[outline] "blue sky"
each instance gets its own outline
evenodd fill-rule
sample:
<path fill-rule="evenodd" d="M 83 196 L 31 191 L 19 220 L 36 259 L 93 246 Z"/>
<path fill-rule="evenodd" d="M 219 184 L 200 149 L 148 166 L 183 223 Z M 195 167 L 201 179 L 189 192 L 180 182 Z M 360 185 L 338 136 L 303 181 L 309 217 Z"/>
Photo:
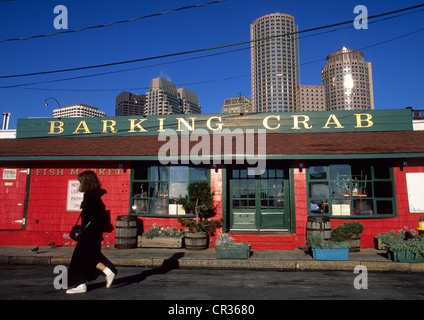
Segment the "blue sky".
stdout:
<path fill-rule="evenodd" d="M 95 65 L 157 56 L 217 46 L 250 40 L 250 24 L 258 17 L 275 12 L 287 13 L 295 16 L 295 22 L 302 30 L 354 19 L 358 15 L 353 12 L 356 5 L 366 5 L 369 16 L 416 5 L 424 1 L 362 0 L 301 0 L 297 1 L 273 0 L 227 0 L 220 3 L 176 12 L 132 22 L 102 28 L 21 41 L 0 42 L 0 76 L 15 75 Z M 238 92 L 251 98 L 250 57 L 249 49 L 207 57 L 202 56 L 234 49 L 248 48 L 244 45 L 225 49 L 115 66 L 70 72 L 0 79 L 0 87 L 42 82 L 128 69 L 134 70 L 66 81 L 42 83 L 15 88 L 0 88 L 0 112 L 12 112 L 11 127 L 16 126 L 17 118 L 38 117 L 50 117 L 57 103 L 50 99 L 48 108 L 44 106 L 44 100 L 52 96 L 63 106 L 75 103 L 85 103 L 96 107 L 114 117 L 115 97 L 124 90 L 139 94 L 146 94 L 152 77 L 163 77 L 198 94 L 203 113 L 218 113 L 225 98 L 237 97 Z M 424 45 L 424 30 L 407 36 L 402 36 L 424 28 L 424 10 L 396 18 L 370 24 L 367 30 L 356 30 L 352 23 L 332 33 L 312 32 L 303 34 L 300 40 L 300 84 L 321 84 L 321 71 L 326 56 L 344 46 L 358 50 L 402 35 L 399 39 L 362 50 L 366 60 L 372 62 L 375 100 L 376 109 L 390 109 L 411 106 L 415 109 L 424 109 L 422 94 L 424 67 L 423 59 Z M 65 5 L 68 11 L 68 30 L 71 30 L 125 20 L 191 5 L 206 3 L 211 0 L 123 0 L 117 1 L 83 0 L 2 0 L 0 4 L 0 40 L 47 34 L 62 31 L 54 28 L 53 21 L 58 14 L 52 13 L 56 5 Z"/>

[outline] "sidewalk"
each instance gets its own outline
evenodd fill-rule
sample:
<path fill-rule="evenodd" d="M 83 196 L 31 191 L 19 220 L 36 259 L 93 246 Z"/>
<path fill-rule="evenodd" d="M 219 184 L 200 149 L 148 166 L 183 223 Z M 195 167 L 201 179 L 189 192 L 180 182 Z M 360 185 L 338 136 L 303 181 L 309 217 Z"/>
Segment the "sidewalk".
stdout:
<path fill-rule="evenodd" d="M 362 249 L 357 253 L 349 253 L 349 261 L 317 261 L 300 249 L 290 250 L 254 250 L 249 260 L 232 260 L 216 259 L 214 248 L 201 251 L 192 251 L 184 249 L 161 249 L 151 248 L 117 249 L 104 247 L 101 252 L 117 266 L 129 266 L 151 268 L 161 267 L 165 263 L 175 264 L 180 268 L 236 269 L 241 270 L 263 270 L 286 271 L 316 271 L 323 270 L 352 271 L 358 265 L 365 265 L 369 272 L 424 272 L 424 264 L 396 263 L 389 260 L 385 257 L 385 252 L 373 249 Z M 54 265 L 69 264 L 74 247 L 58 247 L 52 248 L 48 246 L 39 247 L 38 253 L 31 251 L 34 247 L 5 246 L 0 248 L 0 264 L 49 264 Z"/>

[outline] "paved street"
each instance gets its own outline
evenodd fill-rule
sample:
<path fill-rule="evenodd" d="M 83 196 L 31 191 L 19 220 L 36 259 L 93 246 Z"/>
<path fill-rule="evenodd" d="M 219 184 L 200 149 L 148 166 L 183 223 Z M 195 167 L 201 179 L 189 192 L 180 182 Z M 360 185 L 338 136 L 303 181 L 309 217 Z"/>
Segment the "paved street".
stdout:
<path fill-rule="evenodd" d="M 111 289 L 105 289 L 104 277 L 100 277 L 89 285 L 87 294 L 67 296 L 64 290 L 55 289 L 53 283 L 58 274 L 53 273 L 54 265 L 0 265 L 0 299 L 51 299 L 55 300 L 108 299 L 126 300 L 130 299 L 147 300 L 214 300 L 224 304 L 226 300 L 248 300 L 319 299 L 389 299 L 393 300 L 412 299 L 424 299 L 424 279 L 422 274 L 376 273 L 368 273 L 368 290 L 358 290 L 353 287 L 354 279 L 359 275 L 352 272 L 333 271 L 311 272 L 244 271 L 236 270 L 203 270 L 175 269 L 171 266 L 153 269 L 130 267 L 119 267 L 119 273 Z"/>

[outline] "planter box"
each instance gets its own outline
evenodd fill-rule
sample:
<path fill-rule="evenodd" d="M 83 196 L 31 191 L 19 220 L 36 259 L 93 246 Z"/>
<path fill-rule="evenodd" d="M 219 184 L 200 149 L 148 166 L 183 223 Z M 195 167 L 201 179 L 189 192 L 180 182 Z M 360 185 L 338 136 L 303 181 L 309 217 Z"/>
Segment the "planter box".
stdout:
<path fill-rule="evenodd" d="M 249 259 L 250 255 L 250 250 L 251 246 L 249 245 L 234 245 L 232 246 L 216 246 L 216 258 L 219 259 Z"/>
<path fill-rule="evenodd" d="M 393 261 L 395 262 L 410 263 L 424 263 L 424 256 L 420 254 L 416 255 L 413 253 L 409 251 L 397 250 L 389 250 L 387 251 L 388 255 L 388 258 Z"/>
<path fill-rule="evenodd" d="M 313 259 L 316 260 L 327 260 L 344 261 L 348 260 L 349 248 L 336 247 L 334 248 L 314 248 L 312 249 L 313 255 Z"/>
<path fill-rule="evenodd" d="M 183 238 L 160 237 L 151 238 L 147 238 L 143 236 L 138 236 L 138 247 L 149 248 L 182 248 L 183 244 Z"/>

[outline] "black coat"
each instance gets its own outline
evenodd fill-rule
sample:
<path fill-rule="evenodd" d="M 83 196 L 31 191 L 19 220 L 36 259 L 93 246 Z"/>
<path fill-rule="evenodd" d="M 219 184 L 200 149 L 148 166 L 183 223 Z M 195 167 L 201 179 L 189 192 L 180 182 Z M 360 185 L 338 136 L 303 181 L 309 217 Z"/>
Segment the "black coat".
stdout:
<path fill-rule="evenodd" d="M 101 243 L 103 239 L 103 222 L 105 206 L 101 198 L 107 191 L 98 188 L 97 190 L 85 191 L 83 201 L 81 204 L 81 225 L 84 230 L 82 235 L 75 248 L 69 268 L 68 277 L 68 286 L 78 285 L 95 279 L 99 275 L 99 271 L 95 266 L 100 262 L 104 262 L 106 258 L 101 254 Z"/>

